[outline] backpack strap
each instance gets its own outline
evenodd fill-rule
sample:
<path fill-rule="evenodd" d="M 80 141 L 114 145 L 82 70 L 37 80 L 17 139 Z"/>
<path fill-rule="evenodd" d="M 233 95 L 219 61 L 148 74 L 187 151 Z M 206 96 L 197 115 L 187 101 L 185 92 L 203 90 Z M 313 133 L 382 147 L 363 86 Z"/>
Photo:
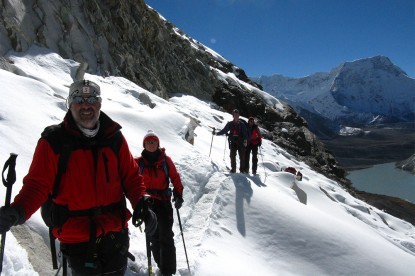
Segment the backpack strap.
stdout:
<path fill-rule="evenodd" d="M 62 146 L 62 151 L 59 158 L 58 165 L 58 170 L 55 179 L 53 189 L 51 196 L 52 198 L 56 198 L 60 184 L 60 182 L 62 175 L 66 170 L 72 149 L 72 148 L 71 144 L 67 143 Z"/>
<path fill-rule="evenodd" d="M 144 162 L 142 157 L 139 157 L 138 159 L 139 163 L 138 161 L 139 165 L 139 171 L 141 175 L 144 169 Z"/>
<path fill-rule="evenodd" d="M 164 157 L 162 161 L 162 163 L 163 169 L 165 173 L 166 179 L 167 189 L 170 183 L 169 173 L 169 169 L 166 159 L 166 155 L 167 154 L 163 153 Z"/>
<path fill-rule="evenodd" d="M 52 192 L 44 204 L 42 204 L 41 213 L 43 219 L 49 230 L 50 247 L 52 262 L 53 269 L 58 269 L 56 249 L 55 242 L 55 238 L 52 231 L 53 230 L 52 215 L 53 203 L 52 198 L 55 198 L 57 195 L 62 174 L 65 172 L 72 148 L 71 143 L 68 142 L 63 144 L 61 150 L 59 150 L 59 145 L 61 141 L 64 137 L 63 132 L 63 128 L 62 123 L 58 125 L 53 125 L 48 127 L 42 132 L 41 137 L 47 140 L 51 146 L 55 153 L 59 153 L 58 168 L 54 183 Z M 63 271 L 66 272 L 67 268 L 66 256 L 65 258 L 63 255 L 62 260 Z"/>

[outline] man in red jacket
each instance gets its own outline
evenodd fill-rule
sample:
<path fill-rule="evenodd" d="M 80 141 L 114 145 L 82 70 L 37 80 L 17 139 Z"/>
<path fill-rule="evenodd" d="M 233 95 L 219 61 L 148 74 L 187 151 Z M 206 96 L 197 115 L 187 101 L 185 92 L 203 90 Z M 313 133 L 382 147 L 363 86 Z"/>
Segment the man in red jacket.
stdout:
<path fill-rule="evenodd" d="M 174 164 L 171 158 L 165 154 L 165 148 L 160 148 L 160 141 L 157 135 L 153 131 L 149 130 L 147 134 L 144 136 L 143 143 L 144 150 L 142 151 L 141 156 L 135 159 L 140 168 L 140 173 L 142 174 L 147 190 L 151 197 L 152 203 L 150 206 L 157 216 L 158 225 L 157 229 L 153 235 L 147 235 L 151 245 L 153 256 L 160 270 L 161 276 L 170 276 L 176 273 L 176 251 L 174 243 L 174 234 L 172 230 L 173 222 L 173 210 L 171 202 L 172 191 L 169 186 L 171 180 L 173 187 L 173 200 L 177 209 L 181 208 L 183 201 L 183 186 L 180 177 Z"/>
<path fill-rule="evenodd" d="M 70 86 L 67 104 L 69 109 L 62 123 L 46 128 L 38 142 L 28 174 L 23 178 L 23 186 L 10 207 L 0 208 L 0 232 L 3 233 L 9 230 L 11 226 L 21 224 L 28 220 L 52 194 L 52 212 L 53 234 L 61 243 L 61 251 L 68 261 L 72 270 L 72 275 L 122 275 L 126 272 L 129 243 L 128 222 L 132 214 L 126 207 L 125 197 L 134 206 L 133 223 L 137 225 L 139 220 L 145 222 L 146 232 L 153 233 L 158 225 L 155 214 L 149 210 L 144 196 L 146 192 L 142 177 L 139 174 L 139 169 L 130 152 L 128 145 L 120 130 L 121 126 L 101 111 L 101 97 L 100 87 L 91 81 L 83 80 L 75 82 Z M 65 168 L 59 168 L 64 149 L 70 147 Z"/>

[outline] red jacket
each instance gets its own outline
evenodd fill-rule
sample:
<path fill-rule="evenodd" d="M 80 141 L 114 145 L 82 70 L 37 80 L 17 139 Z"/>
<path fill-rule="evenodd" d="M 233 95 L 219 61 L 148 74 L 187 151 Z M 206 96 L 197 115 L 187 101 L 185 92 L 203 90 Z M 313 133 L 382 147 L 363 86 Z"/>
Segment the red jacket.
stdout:
<path fill-rule="evenodd" d="M 166 199 L 170 200 L 170 197 L 163 197 L 159 194 L 152 192 L 156 190 L 161 192 L 168 188 L 168 184 L 166 180 L 166 175 L 163 166 L 163 160 L 165 160 L 167 165 L 170 180 L 174 187 L 174 190 L 181 196 L 183 192 L 183 186 L 180 177 L 174 164 L 171 158 L 165 154 L 165 150 L 166 149 L 162 148 L 157 161 L 152 165 L 148 160 L 142 156 L 135 158 L 135 161 L 139 164 L 141 158 L 143 161 L 143 169 L 142 174 L 147 191 L 152 197 L 160 200 L 162 199 Z"/>
<path fill-rule="evenodd" d="M 88 209 L 105 206 L 118 202 L 125 197 L 123 190 L 124 186 L 126 195 L 132 206 L 136 206 L 139 200 L 145 193 L 145 187 L 137 165 L 130 152 L 126 141 L 123 136 L 118 156 L 109 146 L 98 146 L 95 156 L 91 147 L 72 149 L 66 170 L 62 175 L 58 193 L 54 201 L 58 204 L 68 207 L 69 211 Z M 24 185 L 19 193 L 15 198 L 13 204 L 20 206 L 25 210 L 27 220 L 42 205 L 52 191 L 57 172 L 58 154 L 54 152 L 49 142 L 42 137 L 37 145 L 29 171 L 23 180 Z M 102 112 L 100 116 L 100 129 L 96 137 L 89 139 L 83 136 L 76 126 L 69 110 L 64 119 L 65 134 L 70 136 L 74 140 L 84 143 L 105 141 L 111 138 L 122 127 Z M 54 228 L 53 232 L 56 238 L 65 243 L 89 242 L 90 222 L 90 217 L 79 217 L 69 218 L 61 228 Z M 127 226 L 127 222 L 131 217 L 129 210 L 125 208 L 125 225 L 122 225 L 120 211 L 101 214 L 94 217 L 97 233 L 97 237 L 111 231 L 119 231 Z"/>

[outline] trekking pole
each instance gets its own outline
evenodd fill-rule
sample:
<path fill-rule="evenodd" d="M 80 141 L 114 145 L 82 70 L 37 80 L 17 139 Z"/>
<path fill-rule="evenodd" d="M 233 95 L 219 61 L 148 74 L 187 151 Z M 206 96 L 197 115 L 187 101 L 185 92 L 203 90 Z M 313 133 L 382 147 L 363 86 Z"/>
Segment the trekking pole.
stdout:
<path fill-rule="evenodd" d="M 150 241 L 148 236 L 146 234 L 146 250 L 148 262 L 148 275 L 151 276 L 153 275 L 152 269 L 151 254 Z"/>
<path fill-rule="evenodd" d="M 67 276 L 67 266 L 68 268 L 67 260 L 65 256 L 62 256 L 62 261 L 61 265 L 56 269 L 58 269 L 55 275 L 56 276 L 58 276 L 61 269 L 62 269 L 62 276 Z"/>
<path fill-rule="evenodd" d="M 183 232 L 179 210 L 176 208 L 177 215 L 179 223 L 179 225 L 180 229 L 183 242 L 185 254 L 188 268 L 189 272 L 190 273 L 191 273 L 188 259 L 186 247 L 184 237 Z"/>
<path fill-rule="evenodd" d="M 49 230 L 49 234 L 50 246 L 52 258 L 52 265 L 53 269 L 58 269 L 57 258 L 56 249 L 55 240 L 55 236 L 54 238 L 52 229 L 53 230 L 50 226 Z"/>
<path fill-rule="evenodd" d="M 4 185 L 7 189 L 6 190 L 5 207 L 9 207 L 10 205 L 12 189 L 12 185 L 15 183 L 16 179 L 16 173 L 15 169 L 17 154 L 11 153 L 9 159 L 5 162 L 2 173 L 2 180 Z M 4 252 L 6 237 L 6 232 L 2 234 L 0 248 L 1 248 L 0 257 L 0 274 L 1 274 L 3 266 L 3 262 Z M 9 168 L 7 175 L 7 181 L 4 177 L 4 173 L 7 168 Z"/>
<path fill-rule="evenodd" d="M 145 237 L 146 243 L 146 252 L 148 263 L 148 274 L 149 276 L 153 276 L 152 266 L 151 259 L 151 254 L 150 241 L 148 236 L 146 233 Z M 139 227 L 140 232 L 142 232 L 142 230 L 141 225 L 143 221 L 141 219 L 138 224 L 134 226 Z"/>
<path fill-rule="evenodd" d="M 209 157 L 210 157 L 212 148 L 214 133 L 214 131 L 217 129 L 214 127 L 209 127 L 213 129 L 211 142 L 210 147 Z"/>

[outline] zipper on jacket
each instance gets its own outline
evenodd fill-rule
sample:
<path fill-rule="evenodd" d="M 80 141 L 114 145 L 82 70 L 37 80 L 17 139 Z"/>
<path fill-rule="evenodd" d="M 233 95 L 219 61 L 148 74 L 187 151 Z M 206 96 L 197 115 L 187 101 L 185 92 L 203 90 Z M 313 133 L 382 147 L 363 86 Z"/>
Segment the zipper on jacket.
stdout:
<path fill-rule="evenodd" d="M 108 166 L 108 159 L 105 153 L 103 152 L 102 151 L 102 155 L 104 163 L 105 173 L 107 182 L 111 182 L 110 181 Z"/>

